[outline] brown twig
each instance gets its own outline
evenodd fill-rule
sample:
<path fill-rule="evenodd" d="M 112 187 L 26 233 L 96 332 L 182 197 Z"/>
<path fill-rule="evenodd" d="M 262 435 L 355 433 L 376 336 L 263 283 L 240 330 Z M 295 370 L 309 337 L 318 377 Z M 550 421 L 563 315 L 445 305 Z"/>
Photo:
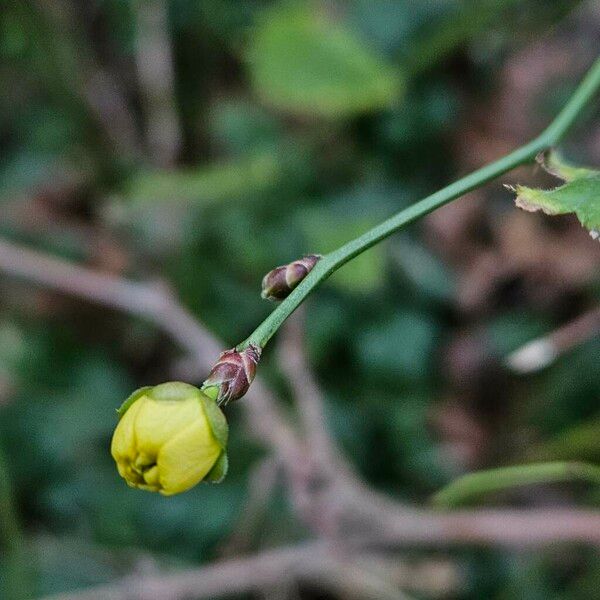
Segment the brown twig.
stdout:
<path fill-rule="evenodd" d="M 176 600 L 194 598 L 212 598 L 258 590 L 293 578 L 305 580 L 321 576 L 325 568 L 324 563 L 328 554 L 325 544 L 321 542 L 312 542 L 307 544 L 267 551 L 250 557 L 226 560 L 212 565 L 175 573 L 141 577 L 135 576 L 128 577 L 114 584 L 78 592 L 62 594 L 46 598 L 45 600 L 137 600 Z"/>
<path fill-rule="evenodd" d="M 304 311 L 302 307 L 284 325 L 279 346 L 279 364 L 289 383 L 304 430 L 303 440 L 303 461 L 294 465 L 289 465 L 288 472 L 293 501 L 296 509 L 307 523 L 322 537 L 334 540 L 341 536 L 339 512 L 344 510 L 344 503 L 349 491 L 352 497 L 362 486 L 351 467 L 338 450 L 327 428 L 323 393 L 318 384 L 306 357 L 304 334 Z"/>
<path fill-rule="evenodd" d="M 219 597 L 267 589 L 288 588 L 296 582 L 308 583 L 336 591 L 341 597 L 381 600 L 409 600 L 408 596 L 400 591 L 399 587 L 407 587 L 416 592 L 448 593 L 457 589 L 461 583 L 457 570 L 450 565 L 428 559 L 409 563 L 396 559 L 392 561 L 377 553 L 369 552 L 359 554 L 344 552 L 321 541 L 316 541 L 266 551 L 247 557 L 223 560 L 202 567 L 171 573 L 131 575 L 112 584 L 81 591 L 48 596 L 42 600 L 179 600 Z M 428 575 L 436 574 L 436 581 L 430 581 Z"/>
<path fill-rule="evenodd" d="M 550 333 L 528 343 L 511 353 L 506 359 L 507 366 L 515 372 L 522 374 L 538 371 L 544 368 L 553 362 L 560 356 L 580 344 L 592 339 L 600 334 L 600 305 L 588 311 Z"/>
<path fill-rule="evenodd" d="M 42 286 L 78 297 L 148 319 L 167 333 L 179 344 L 200 361 L 207 364 L 219 352 L 220 344 L 201 327 L 190 313 L 178 304 L 166 286 L 159 283 L 134 282 L 79 266 L 16 245 L 0 239 L 0 269 L 8 274 L 24 278 Z"/>
<path fill-rule="evenodd" d="M 307 361 L 304 340 L 304 310 L 301 306 L 284 326 L 278 347 L 279 353 L 279 364 L 291 387 L 306 434 L 306 438 L 313 451 L 321 457 L 321 462 L 333 462 L 336 452 L 327 428 L 322 393 L 317 384 Z"/>
<path fill-rule="evenodd" d="M 409 600 L 407 595 L 400 591 L 398 586 L 406 583 L 418 590 L 429 584 L 415 580 L 415 571 L 411 566 L 396 562 L 393 574 L 389 568 L 381 569 L 381 557 L 373 555 L 357 560 L 355 556 L 341 553 L 323 542 L 310 542 L 293 546 L 266 551 L 248 557 L 225 560 L 206 566 L 170 574 L 138 576 L 132 575 L 110 585 L 46 597 L 42 600 L 180 600 L 219 597 L 286 586 L 294 582 L 308 583 L 336 591 L 346 598 L 371 598 L 379 600 Z M 446 588 L 455 586 L 455 580 L 447 582 Z"/>
<path fill-rule="evenodd" d="M 175 164 L 181 141 L 177 111 L 173 94 L 174 84 L 173 61 L 170 43 L 167 18 L 167 4 L 159 0 L 145 0 L 141 2 L 134 2 L 134 8 L 137 26 L 136 37 L 136 62 L 139 81 L 146 108 L 146 134 L 150 155 L 157 166 L 167 167 Z"/>

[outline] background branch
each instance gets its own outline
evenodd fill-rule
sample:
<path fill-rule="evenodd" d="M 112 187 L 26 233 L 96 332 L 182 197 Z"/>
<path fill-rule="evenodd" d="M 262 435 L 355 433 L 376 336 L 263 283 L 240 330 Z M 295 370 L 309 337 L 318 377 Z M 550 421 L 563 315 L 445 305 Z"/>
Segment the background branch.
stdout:
<path fill-rule="evenodd" d="M 275 398 L 257 376 L 241 406 L 246 412 L 248 430 L 258 439 L 269 446 L 282 463 L 295 486 L 292 498 L 297 494 L 304 499 L 314 498 L 314 505 L 306 512 L 322 515 L 315 529 L 321 529 L 323 518 L 328 522 L 324 529 L 330 536 L 334 527 L 338 539 L 342 531 L 349 544 L 365 544 L 442 546 L 460 543 L 525 546 L 535 546 L 560 541 L 576 541 L 600 545 L 600 512 L 570 509 L 540 510 L 481 510 L 441 513 L 407 507 L 371 490 L 343 466 L 333 472 L 292 428 L 278 407 Z M 0 241 L 0 271 L 64 292 L 147 318 L 172 336 L 186 350 L 194 354 L 208 368 L 222 347 L 212 335 L 161 286 L 127 281 L 35 252 L 6 241 Z M 301 467 L 302 477 L 297 476 Z"/>
<path fill-rule="evenodd" d="M 163 574 L 155 576 L 129 577 L 113 585 L 98 587 L 85 591 L 49 597 L 45 600 L 147 600 L 175 600 L 189 598 L 210 598 L 262 589 L 293 578 L 304 580 L 321 576 L 325 569 L 326 547 L 321 541 L 261 553 L 252 557 L 227 560 L 217 564 L 174 574 Z"/>
<path fill-rule="evenodd" d="M 524 374 L 540 370 L 548 366 L 563 354 L 580 344 L 592 339 L 600 334 L 600 306 L 588 311 L 550 333 L 529 342 L 508 355 L 505 362 L 508 367 L 517 373 Z"/>
<path fill-rule="evenodd" d="M 338 593 L 345 598 L 388 600 L 410 600 L 410 596 L 400 591 L 399 587 L 407 587 L 413 592 L 446 593 L 453 592 L 460 583 L 460 576 L 456 568 L 438 560 L 417 560 L 409 564 L 401 560 L 390 561 L 373 552 L 360 555 L 344 552 L 323 542 L 311 542 L 267 551 L 246 557 L 219 561 L 210 565 L 173 574 L 167 573 L 142 577 L 133 575 L 107 586 L 101 586 L 84 591 L 48 596 L 42 600 L 155 600 L 176 600 L 212 598 L 281 587 L 297 582 L 320 586 Z M 431 582 L 427 576 L 434 572 L 438 575 L 438 583 Z"/>
<path fill-rule="evenodd" d="M 146 0 L 133 3 L 137 23 L 135 56 L 140 87 L 144 98 L 146 113 L 146 137 L 151 157 L 158 166 L 171 166 L 175 164 L 181 141 L 181 135 L 179 129 L 179 121 L 174 98 L 175 80 L 173 72 L 173 60 L 169 36 L 167 4 L 159 0 Z"/>
<path fill-rule="evenodd" d="M 282 338 L 278 346 L 279 356 L 279 364 L 285 376 L 291 387 L 299 415 L 302 421 L 308 442 L 315 453 L 321 457 L 321 462 L 333 463 L 336 451 L 327 429 L 322 393 L 317 384 L 311 369 L 308 364 L 304 342 L 305 311 L 301 307 L 284 328 Z"/>

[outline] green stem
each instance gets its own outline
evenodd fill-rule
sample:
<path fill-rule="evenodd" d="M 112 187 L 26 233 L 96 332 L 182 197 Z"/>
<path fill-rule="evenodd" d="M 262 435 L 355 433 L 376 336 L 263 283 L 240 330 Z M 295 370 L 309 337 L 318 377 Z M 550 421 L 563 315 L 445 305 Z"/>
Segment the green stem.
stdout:
<path fill-rule="evenodd" d="M 423 217 L 438 208 L 456 199 L 520 165 L 533 159 L 539 153 L 557 144 L 565 134 L 586 105 L 600 87 L 600 57 L 595 62 L 566 105 L 549 126 L 535 139 L 500 159 L 479 169 L 403 210 L 363 234 L 322 258 L 308 275 L 298 286 L 256 329 L 245 341 L 238 345 L 237 349 L 241 350 L 252 344 L 264 347 L 270 339 L 288 317 L 304 300 L 313 289 L 344 264 L 405 226 Z"/>
<path fill-rule="evenodd" d="M 432 499 L 434 505 L 440 507 L 454 507 L 465 503 L 485 493 L 500 491 L 517 486 L 540 484 L 574 480 L 585 481 L 600 485 L 600 467 L 586 463 L 570 462 L 550 462 L 499 468 L 468 474 L 456 480 L 438 492 Z"/>

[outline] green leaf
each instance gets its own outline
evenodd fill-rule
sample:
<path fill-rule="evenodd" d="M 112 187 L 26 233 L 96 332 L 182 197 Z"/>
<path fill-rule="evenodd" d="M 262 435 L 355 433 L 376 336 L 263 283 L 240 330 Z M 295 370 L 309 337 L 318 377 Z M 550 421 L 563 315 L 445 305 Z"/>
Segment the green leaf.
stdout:
<path fill-rule="evenodd" d="M 557 151 L 551 151 L 538 155 L 537 160 L 547 172 L 565 181 L 572 181 L 576 179 L 600 175 L 600 172 L 587 168 L 575 166 L 565 161 Z"/>
<path fill-rule="evenodd" d="M 583 226 L 587 228 L 594 239 L 598 238 L 600 234 L 600 171 L 577 167 L 564 162 L 556 153 L 549 153 L 539 160 L 546 171 L 566 181 L 564 185 L 551 190 L 545 190 L 517 185 L 514 189 L 517 195 L 515 204 L 526 211 L 535 212 L 540 210 L 549 215 L 575 214 Z"/>
<path fill-rule="evenodd" d="M 175 202 L 192 203 L 204 205 L 263 191 L 273 186 L 281 175 L 280 165 L 281 161 L 274 153 L 265 151 L 227 162 L 208 165 L 193 169 L 174 171 L 159 170 L 138 172 L 129 181 L 123 196 L 128 202 L 142 202 L 146 206 L 152 202 L 167 202 L 171 204 Z"/>
<path fill-rule="evenodd" d="M 400 74 L 367 46 L 349 29 L 337 20 L 330 19 L 318 6 L 309 3 L 301 6 L 287 6 L 270 11 L 254 31 L 248 53 L 250 76 L 256 92 L 268 103 L 278 108 L 303 114 L 316 115 L 332 118 L 340 118 L 387 107 L 398 97 L 402 87 Z"/>

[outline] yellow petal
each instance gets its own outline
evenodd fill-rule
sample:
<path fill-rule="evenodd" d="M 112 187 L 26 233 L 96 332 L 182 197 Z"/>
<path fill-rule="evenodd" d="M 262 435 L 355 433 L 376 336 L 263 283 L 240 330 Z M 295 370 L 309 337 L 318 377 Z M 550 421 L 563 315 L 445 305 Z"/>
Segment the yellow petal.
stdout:
<path fill-rule="evenodd" d="M 187 400 L 175 400 L 171 401 L 163 400 L 157 401 L 150 398 L 146 398 L 138 413 L 135 424 L 135 430 L 138 452 L 156 457 L 162 446 L 182 431 L 202 413 L 202 408 L 198 399 L 193 397 Z"/>
<path fill-rule="evenodd" d="M 136 417 L 140 410 L 143 404 L 149 398 L 142 396 L 128 409 L 118 423 L 112 438 L 111 447 L 111 454 L 117 463 L 121 460 L 128 459 L 134 461 L 137 452 L 136 447 L 136 440 L 135 427 Z"/>
<path fill-rule="evenodd" d="M 202 410 L 200 415 L 184 430 L 163 446 L 158 456 L 158 467 L 160 476 L 161 492 L 165 495 L 171 495 L 185 491 L 200 482 L 213 467 L 222 450 L 214 436 L 204 412 Z"/>
<path fill-rule="evenodd" d="M 159 473 L 158 468 L 156 465 L 151 468 L 147 470 L 143 473 L 143 477 L 146 484 L 154 486 L 159 486 Z"/>

